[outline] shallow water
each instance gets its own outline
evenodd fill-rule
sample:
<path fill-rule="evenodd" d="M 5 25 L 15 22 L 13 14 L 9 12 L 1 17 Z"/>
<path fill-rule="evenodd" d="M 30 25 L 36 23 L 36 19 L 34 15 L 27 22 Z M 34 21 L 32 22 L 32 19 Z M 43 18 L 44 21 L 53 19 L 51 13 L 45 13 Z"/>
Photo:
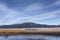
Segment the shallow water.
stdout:
<path fill-rule="evenodd" d="M 49 35 L 51 36 L 47 35 L 11 35 L 9 36 L 0 36 L 0 40 L 60 40 L 60 36 L 53 36 Z"/>

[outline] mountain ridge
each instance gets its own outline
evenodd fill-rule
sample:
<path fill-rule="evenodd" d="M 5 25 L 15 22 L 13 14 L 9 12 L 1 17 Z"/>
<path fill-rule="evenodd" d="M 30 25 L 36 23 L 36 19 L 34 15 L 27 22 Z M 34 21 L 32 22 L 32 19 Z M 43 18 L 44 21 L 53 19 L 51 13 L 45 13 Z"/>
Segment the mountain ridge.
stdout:
<path fill-rule="evenodd" d="M 0 26 L 0 28 L 50 28 L 53 27 L 51 28 L 56 27 L 60 27 L 60 25 L 52 25 L 40 24 L 30 22 L 26 22 L 26 23 L 19 24 L 7 25 Z"/>

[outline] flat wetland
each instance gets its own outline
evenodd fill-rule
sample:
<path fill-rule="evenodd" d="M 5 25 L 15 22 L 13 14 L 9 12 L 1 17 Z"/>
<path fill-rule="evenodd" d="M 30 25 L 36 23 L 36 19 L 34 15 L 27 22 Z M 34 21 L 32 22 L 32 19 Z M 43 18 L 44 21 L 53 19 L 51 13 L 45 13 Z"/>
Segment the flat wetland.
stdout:
<path fill-rule="evenodd" d="M 26 34 L 40 34 L 53 35 L 60 35 L 60 28 L 0 28 L 0 35 L 13 35 Z"/>
<path fill-rule="evenodd" d="M 0 40 L 60 40 L 60 28 L 1 28 L 0 31 Z"/>

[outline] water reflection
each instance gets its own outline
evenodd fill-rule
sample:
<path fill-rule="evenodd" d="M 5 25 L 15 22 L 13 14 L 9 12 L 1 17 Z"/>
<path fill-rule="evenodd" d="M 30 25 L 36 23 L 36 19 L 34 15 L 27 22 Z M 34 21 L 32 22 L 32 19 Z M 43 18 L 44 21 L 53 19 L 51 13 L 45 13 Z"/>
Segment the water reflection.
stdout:
<path fill-rule="evenodd" d="M 0 36 L 0 40 L 60 40 L 60 36 L 54 36 L 42 35 L 13 35 L 15 36 L 11 35 L 9 36 Z"/>

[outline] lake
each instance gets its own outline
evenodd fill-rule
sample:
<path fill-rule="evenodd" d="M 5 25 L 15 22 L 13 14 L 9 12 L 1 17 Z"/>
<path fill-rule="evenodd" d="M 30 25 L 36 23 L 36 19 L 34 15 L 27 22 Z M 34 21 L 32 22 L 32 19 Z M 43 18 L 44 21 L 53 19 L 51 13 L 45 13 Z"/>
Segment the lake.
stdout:
<path fill-rule="evenodd" d="M 60 36 L 57 36 L 45 35 L 34 34 L 32 35 L 33 34 L 29 35 L 25 35 L 21 34 L 23 35 L 15 35 L 5 36 L 7 35 L 3 36 L 0 36 L 0 40 L 60 40 Z"/>

